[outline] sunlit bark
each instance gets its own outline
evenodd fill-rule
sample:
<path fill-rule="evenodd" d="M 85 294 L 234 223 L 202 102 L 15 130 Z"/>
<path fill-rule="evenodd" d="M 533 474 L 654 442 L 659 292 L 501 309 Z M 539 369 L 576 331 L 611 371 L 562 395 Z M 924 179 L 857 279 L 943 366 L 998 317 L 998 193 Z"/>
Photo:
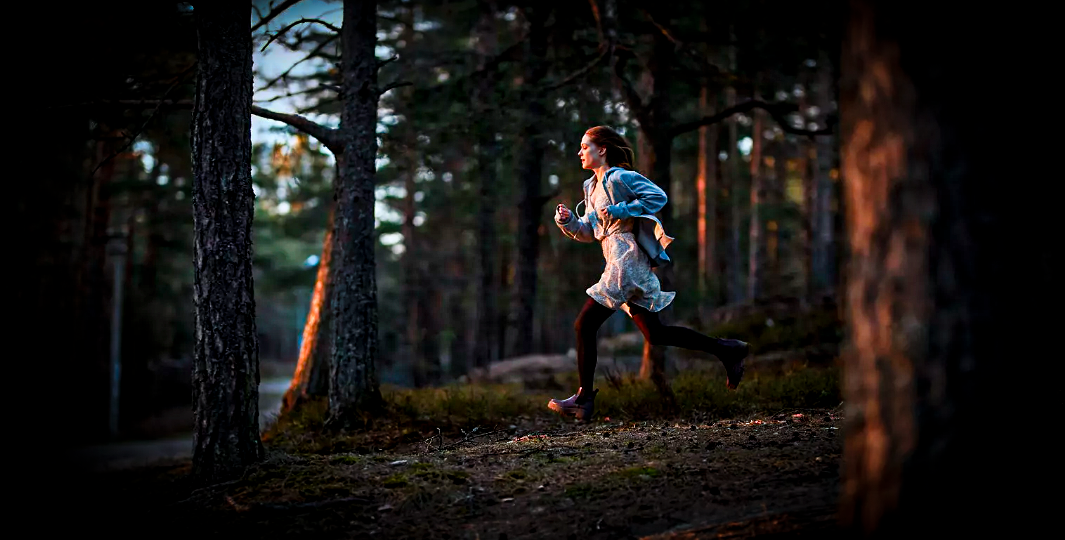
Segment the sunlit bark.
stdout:
<path fill-rule="evenodd" d="M 893 539 L 915 534 L 931 537 L 1033 536 L 1019 531 L 1045 515 L 1033 505 L 1015 511 L 1027 491 L 1012 484 L 1031 475 L 1025 463 L 1044 463 L 1038 449 L 1017 440 L 1025 416 L 1039 416 L 1040 407 L 1017 409 L 1018 397 L 1008 392 L 1015 385 L 1024 388 L 1026 398 L 1040 399 L 1036 383 L 1023 376 L 1030 361 L 1026 336 L 1016 332 L 1024 295 L 1046 293 L 1048 282 L 1038 266 L 1039 251 L 1021 243 L 1034 232 L 1026 217 L 1010 214 L 1012 186 L 1003 185 L 1001 174 L 1014 166 L 1011 153 L 998 148 L 996 120 L 976 113 L 987 102 L 985 93 L 971 91 L 985 83 L 986 52 L 1010 46 L 1002 41 L 988 42 L 980 24 L 954 25 L 943 16 L 915 17 L 908 2 L 853 1 L 841 65 L 841 154 L 849 251 L 844 304 L 850 343 L 844 355 L 846 414 L 841 515 L 844 524 L 860 534 Z M 1024 323 L 1036 340 L 1043 321 Z M 1037 202 L 1025 200 L 1026 210 L 1036 211 Z M 1031 266 L 1016 264 L 1020 253 Z"/>
<path fill-rule="evenodd" d="M 328 396 L 328 378 L 330 357 L 332 353 L 331 308 L 329 300 L 332 292 L 333 213 L 330 212 L 312 296 L 302 336 L 297 366 L 289 387 L 283 397 L 282 411 L 291 411 L 307 398 L 324 397 Z"/>
<path fill-rule="evenodd" d="M 718 146 L 717 141 L 718 130 L 716 126 L 701 126 L 698 132 L 699 143 L 697 171 L 698 245 L 698 285 L 700 293 L 706 295 L 716 259 L 717 244 L 716 227 L 717 215 L 717 181 Z M 700 110 L 703 115 L 713 113 L 709 97 L 709 90 L 704 82 L 700 92 Z"/>

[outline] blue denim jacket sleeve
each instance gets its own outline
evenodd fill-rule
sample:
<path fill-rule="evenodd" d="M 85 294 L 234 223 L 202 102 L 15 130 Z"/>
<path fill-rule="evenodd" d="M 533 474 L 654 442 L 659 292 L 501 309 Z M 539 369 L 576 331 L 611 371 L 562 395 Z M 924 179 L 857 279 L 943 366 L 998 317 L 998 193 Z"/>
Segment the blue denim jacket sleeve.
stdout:
<path fill-rule="evenodd" d="M 595 241 L 592 224 L 589 221 L 591 214 L 587 212 L 583 218 L 577 218 L 576 207 L 570 211 L 570 219 L 566 222 L 559 222 L 556 218 L 555 223 L 563 232 L 567 236 L 577 241 L 590 243 Z M 584 188 L 585 194 L 587 197 L 587 184 Z"/>
<path fill-rule="evenodd" d="M 624 219 L 641 215 L 652 215 L 662 209 L 668 200 L 666 193 L 658 186 L 638 172 L 625 170 L 618 173 L 619 178 L 635 195 L 635 199 L 627 202 L 622 202 L 609 206 L 607 209 L 611 216 L 617 219 Z"/>
<path fill-rule="evenodd" d="M 575 240 L 582 242 L 593 242 L 595 239 L 592 231 L 592 227 L 588 220 L 588 214 L 581 218 L 577 218 L 575 212 L 571 211 L 570 219 L 564 223 L 559 223 L 556 219 L 556 224 L 566 235 Z"/>

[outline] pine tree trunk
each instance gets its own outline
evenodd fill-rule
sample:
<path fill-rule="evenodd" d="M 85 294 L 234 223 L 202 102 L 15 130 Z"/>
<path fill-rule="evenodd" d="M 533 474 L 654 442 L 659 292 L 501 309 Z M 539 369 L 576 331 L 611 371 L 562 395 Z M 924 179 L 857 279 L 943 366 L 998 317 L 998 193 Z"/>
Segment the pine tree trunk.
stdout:
<path fill-rule="evenodd" d="M 738 148 L 738 128 L 735 116 L 728 118 L 729 139 L 728 144 L 728 177 L 727 188 L 729 193 L 730 211 L 729 260 L 727 264 L 728 270 L 728 302 L 733 304 L 743 302 L 745 295 L 743 287 L 743 270 L 741 246 L 742 217 L 741 212 L 740 180 L 741 160 Z M 733 107 L 736 102 L 736 89 L 730 85 L 726 90 L 726 107 Z M 736 45 L 729 45 L 729 68 L 732 73 L 737 69 L 736 60 Z M 735 41 L 734 31 L 730 26 L 730 41 Z"/>
<path fill-rule="evenodd" d="M 422 352 L 419 301 L 420 278 L 419 273 L 419 257 L 425 256 L 418 249 L 414 220 L 416 212 L 415 201 L 416 184 L 415 179 L 417 168 L 413 145 L 408 144 L 401 159 L 397 159 L 397 163 L 405 177 L 404 182 L 405 193 L 403 205 L 404 218 L 401 230 L 403 235 L 404 249 L 401 260 L 403 273 L 402 300 L 406 315 L 406 323 L 404 336 L 399 357 L 400 361 L 410 366 L 414 385 L 420 387 L 426 384 L 421 362 Z M 406 137 L 411 138 L 414 133 L 408 133 Z"/>
<path fill-rule="evenodd" d="M 793 258 L 791 245 L 782 235 L 785 219 L 780 211 L 784 207 L 788 178 L 788 164 L 791 158 L 791 148 L 785 137 L 773 143 L 771 174 L 767 174 L 766 193 L 766 201 L 773 215 L 767 214 L 765 227 L 766 241 L 766 259 L 768 264 L 766 271 L 766 292 L 768 297 L 778 297 L 791 290 L 790 282 L 785 282 L 784 264 Z"/>
<path fill-rule="evenodd" d="M 850 344 L 844 355 L 846 417 L 841 518 L 855 532 L 876 538 L 897 538 L 917 531 L 928 537 L 1036 536 L 1018 531 L 1044 522 L 1038 503 L 1015 510 L 1028 491 L 1012 484 L 1033 476 L 1024 463 L 1051 463 L 1038 454 L 1042 445 L 1023 445 L 1013 433 L 1029 433 L 1024 418 L 1042 416 L 1014 408 L 1015 403 L 1031 403 L 1031 411 L 1048 410 L 1029 401 L 1044 397 L 1036 381 L 1024 376 L 1039 360 L 1024 353 L 1036 348 L 1015 332 L 1023 325 L 1038 340 L 1042 335 L 1043 317 L 1025 317 L 1023 302 L 1031 294 L 1048 292 L 1048 275 L 1038 270 L 1039 251 L 1018 244 L 1038 231 L 1010 205 L 1009 195 L 1024 196 L 1025 211 L 1040 213 L 1028 190 L 1002 189 L 1002 173 L 1016 169 L 1015 155 L 990 134 L 1012 129 L 1015 116 L 974 115 L 987 101 L 987 94 L 970 90 L 987 82 L 982 67 L 1021 46 L 987 38 L 984 29 L 999 22 L 1003 14 L 990 10 L 981 23 L 954 24 L 950 14 L 912 17 L 917 6 L 910 3 L 853 0 L 841 66 L 841 152 L 849 251 L 844 304 Z M 1015 384 L 1025 389 L 1023 399 L 1008 392 Z"/>
<path fill-rule="evenodd" d="M 382 403 L 375 367 L 378 353 L 378 323 L 374 228 L 376 135 L 378 93 L 375 51 L 376 39 L 376 0 L 345 0 L 343 10 L 341 73 L 344 99 L 339 137 L 344 152 L 338 158 L 339 174 L 335 184 L 334 232 L 336 236 L 334 259 L 336 263 L 332 297 L 333 323 L 333 353 L 330 369 L 328 424 L 333 427 L 352 427 L 365 424 L 369 414 L 378 410 Z"/>
<path fill-rule="evenodd" d="M 763 158 L 762 154 L 763 140 L 763 113 L 757 109 L 753 114 L 753 122 L 752 135 L 753 144 L 751 152 L 750 173 L 751 178 L 750 201 L 747 292 L 746 297 L 749 301 L 754 302 L 761 298 L 765 268 L 765 241 L 763 227 L 762 206 L 765 195 L 764 190 L 764 179 L 761 169 Z"/>
<path fill-rule="evenodd" d="M 282 400 L 282 411 L 291 411 L 308 398 L 328 397 L 328 378 L 330 358 L 332 354 L 332 317 L 330 301 L 332 293 L 333 273 L 334 266 L 332 261 L 334 234 L 334 211 L 330 211 L 315 283 L 302 337 L 297 365 L 292 381 Z"/>
<path fill-rule="evenodd" d="M 812 267 L 814 289 L 819 292 L 834 291 L 837 286 L 837 276 L 835 220 L 833 216 L 832 201 L 834 197 L 835 187 L 831 174 L 836 165 L 836 146 L 837 136 L 817 137 L 815 144 L 816 160 L 813 165 L 815 173 L 813 181 L 815 196 L 813 202 L 815 224 L 814 229 Z M 833 67 L 826 54 L 818 61 L 817 84 L 815 95 L 816 103 L 823 118 L 832 112 L 834 99 Z M 827 122 L 819 119 L 819 127 L 823 127 Z"/>
<path fill-rule="evenodd" d="M 264 457 L 259 435 L 258 402 L 259 364 L 252 268 L 252 242 L 253 196 L 251 176 L 251 140 L 252 56 L 248 6 L 231 3 L 197 5 L 195 16 L 198 42 L 198 75 L 192 132 L 194 175 L 195 274 L 196 336 L 193 372 L 195 426 L 192 475 L 201 483 L 212 483 L 239 476 L 246 467 Z"/>
<path fill-rule="evenodd" d="M 699 148 L 698 153 L 697 192 L 698 221 L 697 225 L 698 237 L 698 285 L 700 294 L 705 295 L 709 292 L 708 288 L 716 259 L 716 236 L 717 182 L 717 126 L 703 126 L 698 129 Z M 700 92 L 700 112 L 704 115 L 712 114 L 714 109 L 710 102 L 708 86 L 704 83 Z"/>
<path fill-rule="evenodd" d="M 518 153 L 518 175 L 521 188 L 519 207 L 517 239 L 517 282 L 516 286 L 517 308 L 514 355 L 529 355 L 533 349 L 533 330 L 537 292 L 537 276 L 540 246 L 539 232 L 543 219 L 543 206 L 546 201 L 541 193 L 542 179 L 542 164 L 546 148 L 544 128 L 545 109 L 542 98 L 536 90 L 536 85 L 546 77 L 547 67 L 546 57 L 548 32 L 545 26 L 552 9 L 544 5 L 525 9 L 530 27 L 526 53 L 524 81 L 524 115 Z"/>
<path fill-rule="evenodd" d="M 477 154 L 479 187 L 477 221 L 478 241 L 478 289 L 476 319 L 477 335 L 474 346 L 474 367 L 483 368 L 498 359 L 498 281 L 496 277 L 498 242 L 495 219 L 498 183 L 496 171 L 498 152 L 493 109 L 495 76 L 487 65 L 495 48 L 495 23 L 494 10 L 487 8 L 477 26 L 478 77 L 474 102 L 476 124 L 472 127 L 477 134 Z"/>

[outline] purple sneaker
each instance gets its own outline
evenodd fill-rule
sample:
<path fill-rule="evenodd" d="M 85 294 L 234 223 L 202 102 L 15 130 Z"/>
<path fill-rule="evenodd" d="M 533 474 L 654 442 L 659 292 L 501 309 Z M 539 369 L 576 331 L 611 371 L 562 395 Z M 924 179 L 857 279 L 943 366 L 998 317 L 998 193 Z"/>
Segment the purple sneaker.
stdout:
<path fill-rule="evenodd" d="M 591 391 L 589 396 L 585 396 L 583 388 L 579 388 L 578 393 L 573 395 L 568 398 L 563 400 L 551 399 L 548 404 L 548 408 L 564 416 L 572 416 L 579 420 L 590 420 L 594 411 L 594 400 L 598 390 Z"/>

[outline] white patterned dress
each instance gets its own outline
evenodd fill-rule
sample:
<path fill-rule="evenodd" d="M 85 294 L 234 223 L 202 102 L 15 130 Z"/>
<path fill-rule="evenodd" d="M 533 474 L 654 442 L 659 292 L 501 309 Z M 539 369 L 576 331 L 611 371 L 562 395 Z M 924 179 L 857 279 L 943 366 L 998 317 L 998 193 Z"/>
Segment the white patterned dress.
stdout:
<path fill-rule="evenodd" d="M 660 311 L 672 302 L 677 293 L 670 291 L 662 291 L 659 280 L 653 272 L 647 255 L 640 248 L 632 232 L 633 218 L 619 219 L 608 217 L 604 222 L 598 215 L 595 209 L 609 207 L 610 201 L 597 181 L 587 202 L 586 212 L 590 214 L 595 238 L 600 241 L 606 264 L 600 280 L 586 290 L 587 294 L 603 306 L 613 309 L 621 309 L 629 314 L 628 304 L 634 304 L 653 312 Z"/>

